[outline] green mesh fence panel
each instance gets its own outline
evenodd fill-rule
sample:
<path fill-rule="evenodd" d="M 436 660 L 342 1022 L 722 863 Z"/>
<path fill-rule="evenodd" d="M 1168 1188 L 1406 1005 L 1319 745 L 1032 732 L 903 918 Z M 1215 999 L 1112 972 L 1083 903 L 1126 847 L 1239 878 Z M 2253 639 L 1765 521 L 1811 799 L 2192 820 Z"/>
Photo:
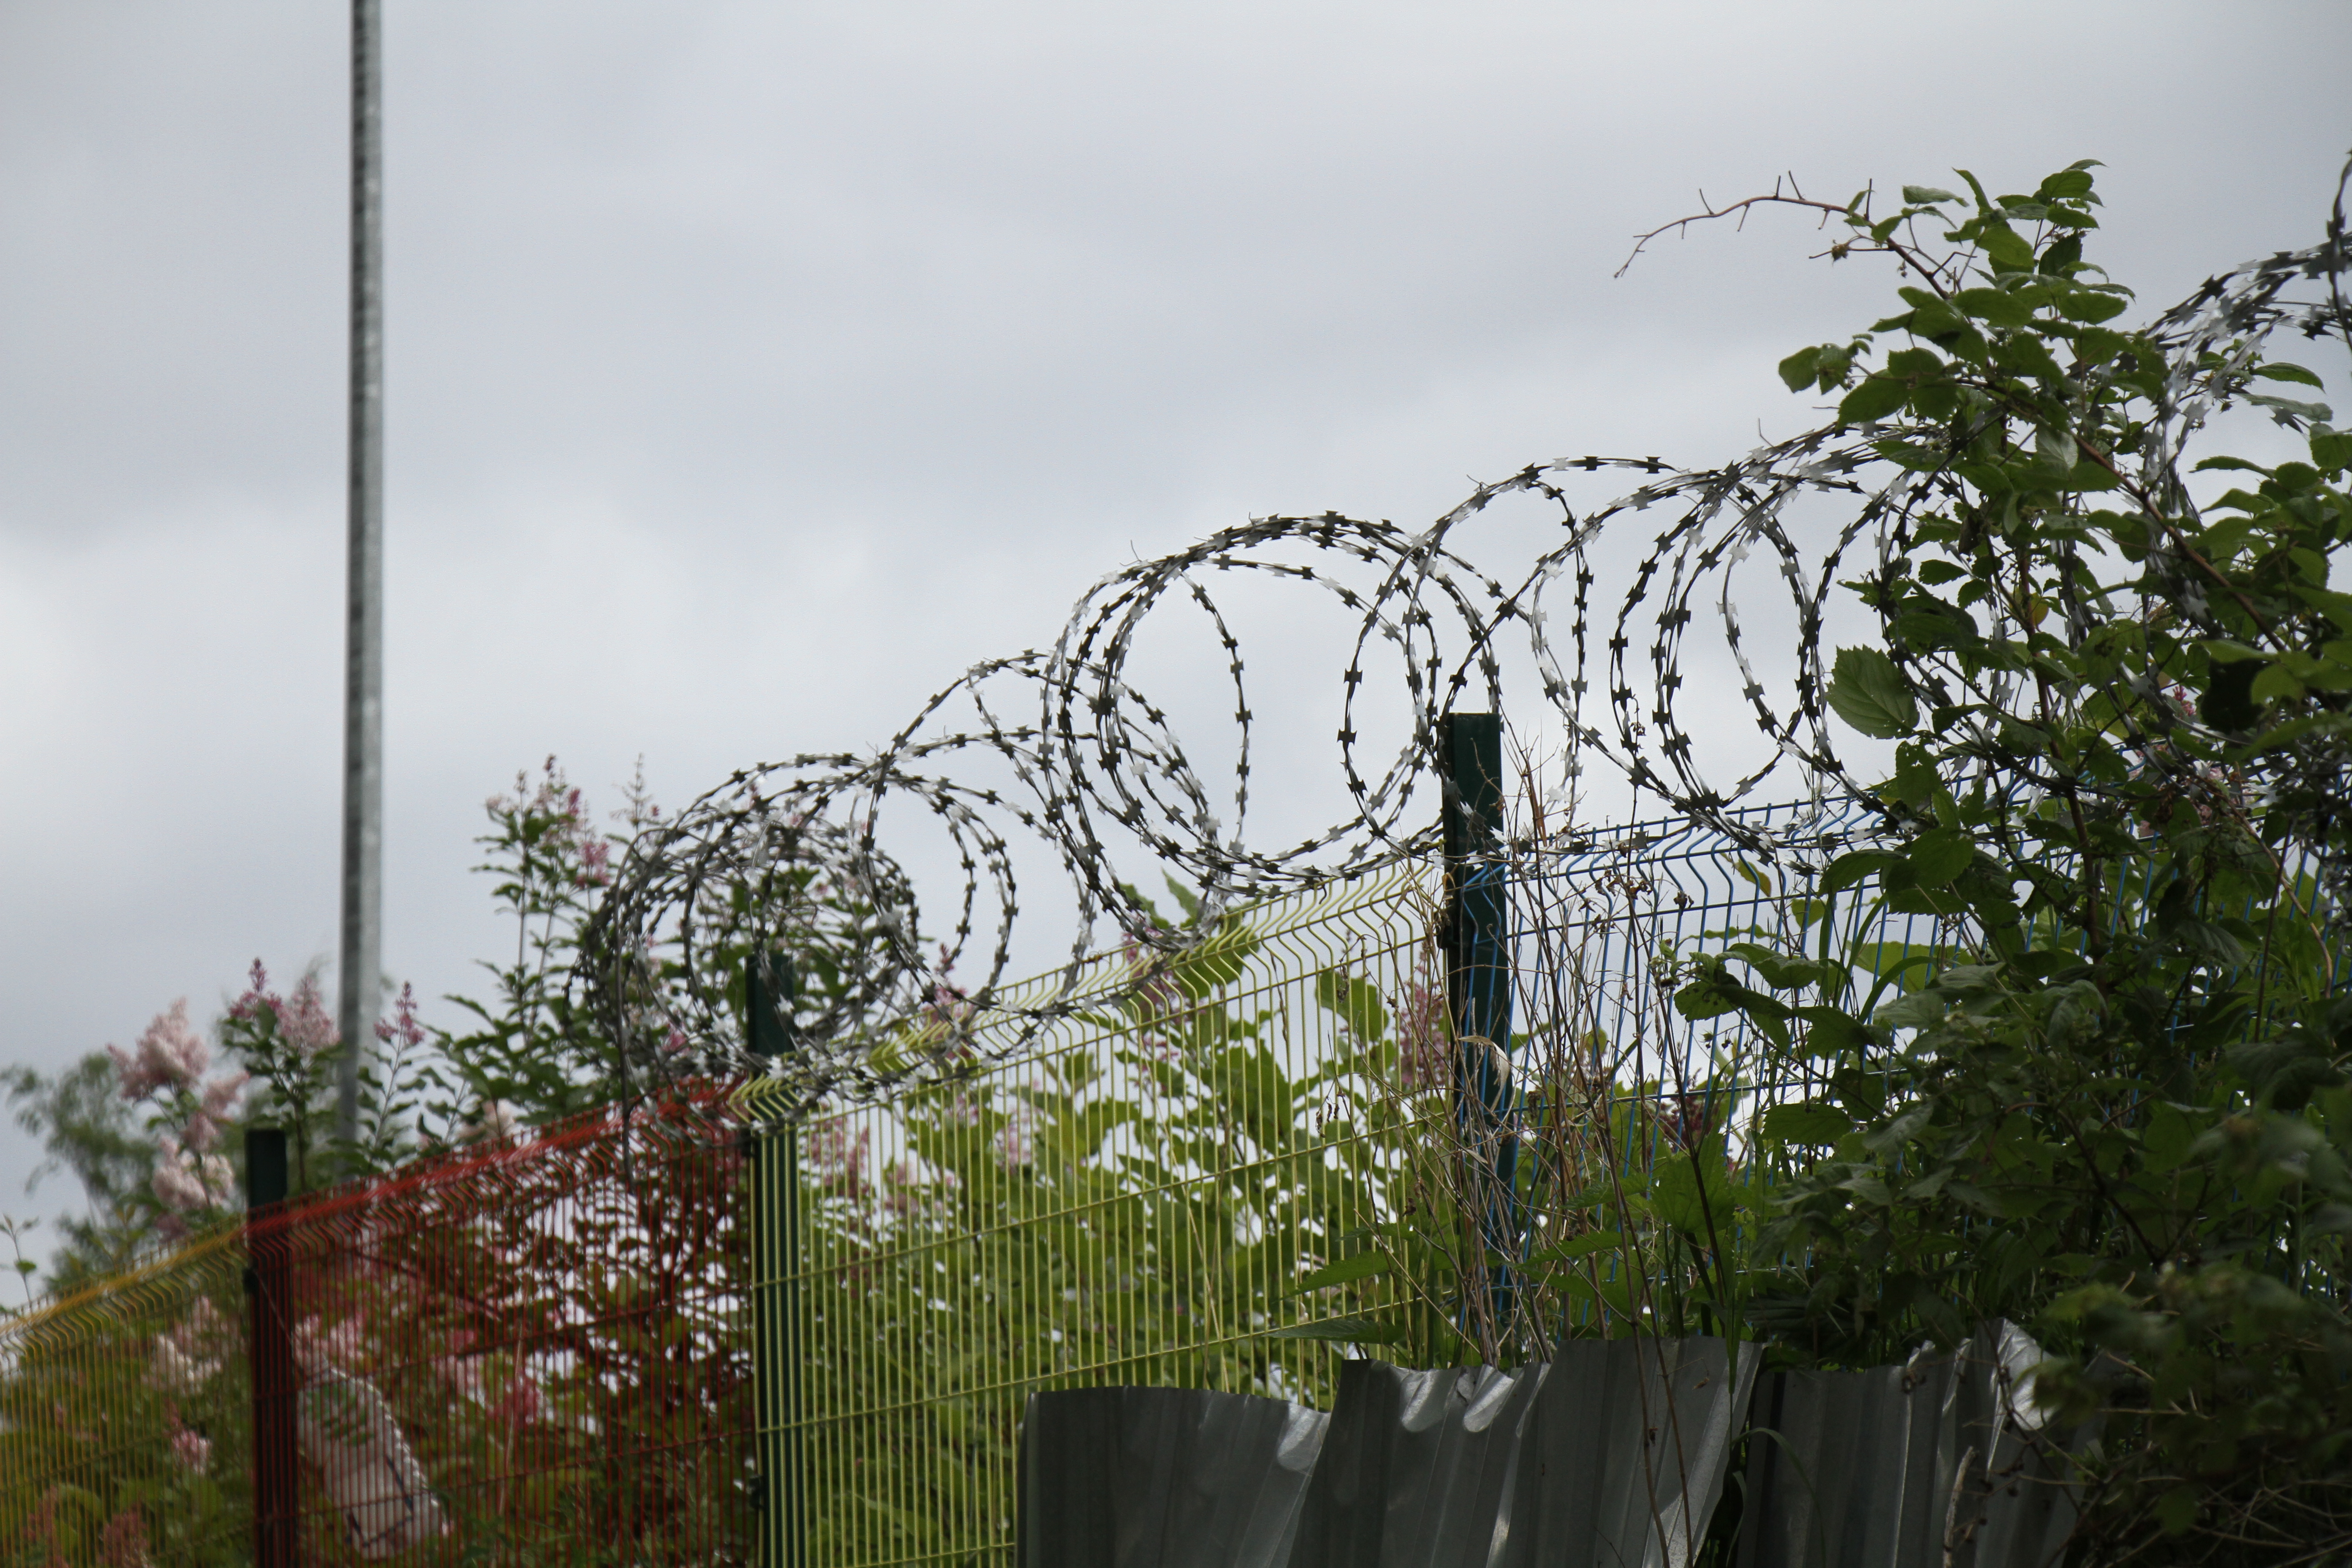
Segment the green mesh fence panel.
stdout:
<path fill-rule="evenodd" d="M 998 1059 L 983 1026 L 969 1056 L 942 1063 L 866 1104 L 829 1110 L 761 1139 L 761 1268 L 754 1282 L 764 1359 L 783 1369 L 762 1412 L 762 1452 L 797 1473 L 771 1489 L 773 1562 L 849 1564 L 1008 1562 L 1014 1542 L 1016 1425 L 1029 1393 L 1091 1384 L 1181 1384 L 1326 1403 L 1346 1347 L 1393 1331 L 1402 1288 L 1375 1275 L 1303 1293 L 1301 1278 L 1363 1249 L 1365 1233 L 1387 1214 L 1408 1141 L 1394 1095 L 1400 1057 L 1437 1047 L 1443 981 L 1429 972 L 1424 889 L 1401 876 L 1286 900 L 1234 916 L 1159 983 L 1119 1001 L 1128 970 L 1102 973 L 1103 1008 L 1082 1008 Z M 769 1091 L 755 1084 L 744 1098 L 756 1114 Z"/>

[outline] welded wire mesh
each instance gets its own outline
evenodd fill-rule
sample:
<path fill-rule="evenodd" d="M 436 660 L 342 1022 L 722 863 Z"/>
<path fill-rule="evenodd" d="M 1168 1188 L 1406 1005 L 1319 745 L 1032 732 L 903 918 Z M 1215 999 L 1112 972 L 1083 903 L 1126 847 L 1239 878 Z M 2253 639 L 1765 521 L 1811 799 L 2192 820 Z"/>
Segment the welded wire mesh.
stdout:
<path fill-rule="evenodd" d="M 1157 960 L 1142 948 L 1098 964 L 1097 997 L 1041 1034 L 1024 1017 L 1019 1049 L 993 1057 L 990 1028 L 943 1013 L 927 1024 L 942 1036 L 971 1027 L 966 1055 L 933 1062 L 919 1037 L 881 1048 L 931 1065 L 763 1141 L 778 1245 L 758 1279 L 776 1363 L 793 1368 L 767 1415 L 770 1462 L 792 1476 L 772 1561 L 847 1565 L 1009 1561 L 1014 1546 L 1016 1421 L 1030 1393 L 1094 1384 L 1174 1385 L 1276 1395 L 1328 1407 L 1341 1359 L 1359 1352 L 1418 1365 L 1547 1355 L 1563 1336 L 1702 1331 L 1632 1300 L 1627 1273 L 1688 1271 L 1688 1259 L 1624 1253 L 1547 1269 L 1538 1255 L 1601 1222 L 1595 1182 L 1625 1175 L 1646 1204 L 1654 1171 L 1797 1084 L 1767 1079 L 1734 1020 L 1692 1021 L 1670 1005 L 1693 954 L 1743 939 L 1817 940 L 1825 921 L 1849 935 L 1863 906 L 1808 907 L 1802 861 L 1778 868 L 1717 832 L 1667 823 L 1521 851 L 1506 865 L 1513 999 L 1511 1112 L 1488 1134 L 1461 1111 L 1462 1073 L 1484 1043 L 1459 1038 L 1449 1016 L 1436 872 L 1366 879 L 1241 910 L 1141 986 L 1132 972 Z M 1508 1142 L 1517 1157 L 1514 1255 L 1489 1256 L 1476 1223 Z M 1938 937 L 1933 921 L 1876 913 L 1890 967 Z M 755 1117 L 790 1107 L 782 1084 L 746 1094 Z M 1848 845 L 1832 821 L 1809 845 L 1824 860 Z"/>
<path fill-rule="evenodd" d="M 1348 1343 L 1392 1342 L 1401 1288 L 1375 1275 L 1302 1291 L 1302 1280 L 1354 1252 L 1389 1210 L 1411 1136 L 1383 1089 L 1403 1057 L 1439 1048 L 1443 983 L 1427 966 L 1427 889 L 1393 874 L 1233 916 L 1139 992 L 1125 974 L 1103 976 L 1104 1009 L 1084 1008 L 1003 1059 L 989 1059 L 983 1026 L 972 1055 L 865 1103 L 826 1110 L 777 1138 L 798 1141 L 798 1249 L 772 1288 L 798 1301 L 797 1407 L 778 1412 L 804 1481 L 788 1531 L 810 1562 L 841 1565 L 1006 1561 L 1014 1544 L 1016 1422 L 1030 1393 L 1091 1384 L 1163 1384 L 1272 1394 L 1326 1405 Z"/>
<path fill-rule="evenodd" d="M 41 1568 L 153 1562 L 207 1568 L 250 1563 L 250 1421 L 241 1235 L 234 1228 L 202 1237 L 145 1265 L 0 1323 L 0 1563 Z"/>
<path fill-rule="evenodd" d="M 297 1201 L 42 1312 L 0 1324 L 0 1562 L 110 1568 L 135 1563 L 709 1564 L 751 1562 L 755 1496 L 741 1131 L 714 1092 L 590 1115 L 523 1141 L 503 1141 Z"/>
<path fill-rule="evenodd" d="M 1771 1106 L 1808 1099 L 1833 1062 L 1767 1039 L 1738 1014 L 1693 1017 L 1675 999 L 1705 963 L 1743 944 L 1791 955 L 1834 952 L 1860 963 L 1848 1005 L 1867 1008 L 1951 957 L 1955 945 L 1974 936 L 1965 921 L 1890 911 L 1868 882 L 1841 897 L 1821 897 L 1817 874 L 1840 854 L 1868 843 L 1868 820 L 1777 806 L 1734 813 L 1740 838 L 1684 821 L 1641 824 L 1521 849 L 1507 864 L 1512 1034 L 1507 1115 L 1444 1123 L 1457 1152 L 1415 1167 L 1436 1183 L 1421 1202 L 1465 1213 L 1510 1209 L 1507 1245 L 1457 1249 L 1464 1314 L 1485 1355 L 1547 1357 L 1564 1338 L 1639 1331 L 1677 1335 L 1738 1329 L 1722 1311 L 1730 1292 L 1724 1273 L 1776 1173 L 1773 1154 L 1753 1134 Z M 1780 847 L 1777 859 L 1748 847 L 1759 840 Z"/>
<path fill-rule="evenodd" d="M 1722 1269 L 1777 1170 L 1754 1131 L 1765 1108 L 1813 1094 L 1811 1058 L 1767 1048 L 1737 1014 L 1696 1018 L 1673 1005 L 1699 959 L 1742 942 L 1856 959 L 1852 1007 L 1950 961 L 1967 918 L 1891 913 L 1868 883 L 1825 900 L 1817 873 L 1869 831 L 1810 808 L 1802 835 L 1773 820 L 1745 838 L 1669 822 L 1516 849 L 1505 863 L 1510 991 L 1507 1114 L 1487 1123 L 1464 1110 L 1464 1064 L 1486 1047 L 1452 1027 L 1434 867 L 1365 878 L 1219 916 L 1171 949 L 1143 942 L 1037 984 L 1076 1002 L 1042 1029 L 1011 987 L 999 1026 L 949 992 L 868 1050 L 877 1070 L 811 1110 L 785 1078 L 591 1116 L 520 1142 L 474 1148 L 194 1243 L 138 1272 L 0 1327 L 0 1563 L 172 1563 L 256 1562 L 255 1322 L 283 1331 L 289 1363 L 291 1562 L 880 1564 L 1008 1561 L 1015 1540 L 1017 1420 L 1030 1393 L 1087 1384 L 1187 1386 L 1328 1403 L 1343 1356 L 1372 1352 L 1408 1365 L 1545 1357 L 1568 1337 L 1721 1331 Z M 1492 1246 L 1496 1186 L 1508 1192 L 1508 1245 Z"/>
<path fill-rule="evenodd" d="M 283 1268 L 284 1324 L 296 1369 L 297 1562 L 388 1560 L 422 1563 L 714 1563 L 749 1561 L 753 1474 L 749 1455 L 752 1370 L 743 1308 L 750 1238 L 742 1221 L 740 1140 L 715 1097 L 593 1114 L 521 1147 L 494 1148 L 302 1205 L 251 1229 L 257 1273 Z"/>

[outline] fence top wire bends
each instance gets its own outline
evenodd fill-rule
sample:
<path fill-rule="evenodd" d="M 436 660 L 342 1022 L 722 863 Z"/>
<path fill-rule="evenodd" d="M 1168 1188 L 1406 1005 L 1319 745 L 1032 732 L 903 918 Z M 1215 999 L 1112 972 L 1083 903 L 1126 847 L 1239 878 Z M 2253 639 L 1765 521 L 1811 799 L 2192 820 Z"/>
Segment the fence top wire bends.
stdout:
<path fill-rule="evenodd" d="M 1656 458 L 1561 457 L 1484 485 L 1421 532 L 1337 515 L 1259 518 L 1105 577 L 1082 596 L 1051 647 L 973 666 L 871 755 L 814 752 L 741 771 L 635 844 L 586 935 L 572 983 L 614 1056 L 620 1087 L 749 1069 L 739 1005 L 742 959 L 757 950 L 825 954 L 826 973 L 804 973 L 793 1019 L 805 1095 L 874 1092 L 918 1063 L 875 1045 L 927 1034 L 932 1066 L 971 1048 L 983 1020 L 1013 1026 L 1008 1040 L 1097 1001 L 1103 929 L 1131 954 L 1124 983 L 1140 988 L 1238 906 L 1425 856 L 1437 847 L 1440 718 L 1458 707 L 1506 713 L 1503 653 L 1529 658 L 1571 782 L 1595 759 L 1663 809 L 1723 836 L 1762 864 L 1801 863 L 1830 830 L 1862 836 L 1900 824 L 1841 752 L 1826 701 L 1825 611 L 1841 578 L 1886 570 L 1948 476 L 1900 468 L 1879 451 L 1877 430 L 1831 424 L 1713 468 L 1674 468 Z M 1252 839 L 1253 688 L 1234 619 L 1212 585 L 1239 575 L 1335 605 L 1354 627 L 1340 672 L 1337 752 L 1347 803 L 1339 819 L 1279 847 Z M 2340 285 L 2348 262 L 2339 216 L 2327 242 L 2226 271 L 2156 320 L 2148 332 L 2173 367 L 2140 450 L 2116 460 L 2140 494 L 2180 499 L 2182 455 L 2272 333 L 2352 335 Z M 1171 604 L 1200 611 L 1222 649 L 1234 700 L 1230 779 L 1214 782 L 1132 666 L 1144 628 Z M 1717 718 L 1684 711 L 1693 627 L 1713 618 L 1764 751 L 1734 777 L 1709 777 L 1694 738 Z M 1027 839 L 1066 876 L 1076 922 L 1055 981 L 1042 986 L 1008 983 L 1020 902 L 1013 850 Z M 1797 631 L 1786 679 L 1769 684 L 1747 648 L 1733 576 L 1760 552 Z M 1506 570 L 1483 562 L 1473 534 L 1483 514 L 1514 496 L 1558 510 L 1559 542 Z M 942 826 L 963 879 L 940 921 L 890 845 L 908 816 Z M 1171 931 L 1121 879 L 1113 841 L 1124 841 L 1197 886 L 1202 918 Z M 1596 546 L 1612 529 L 1644 528 L 1666 512 L 1612 612 L 1598 586 Z M 1403 740 L 1393 755 L 1372 756 L 1360 720 L 1377 700 L 1401 705 Z M 1639 476 L 1635 489 L 1578 510 L 1570 491 L 1603 471 Z M 1888 623 L 1888 650 L 1924 690 L 1937 689 L 1933 650 L 1910 649 Z M 2156 537 L 2156 570 L 2191 601 L 2200 590 L 2176 551 Z M 1836 504 L 1843 521 L 1799 523 L 1791 510 L 1809 497 Z M 1801 801 L 1797 813 L 1761 818 L 1739 809 L 1777 794 Z M 2089 606 L 2059 606 L 2079 630 Z"/>

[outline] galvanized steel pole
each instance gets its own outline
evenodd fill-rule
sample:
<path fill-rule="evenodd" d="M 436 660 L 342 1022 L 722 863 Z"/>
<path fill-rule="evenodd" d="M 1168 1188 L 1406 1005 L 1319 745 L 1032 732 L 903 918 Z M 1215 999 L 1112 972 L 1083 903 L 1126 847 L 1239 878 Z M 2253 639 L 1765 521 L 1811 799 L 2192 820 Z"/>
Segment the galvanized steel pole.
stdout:
<path fill-rule="evenodd" d="M 383 432 L 382 206 L 380 0 L 353 0 L 352 20 L 351 256 L 346 689 L 338 1020 L 345 1046 L 338 1085 L 336 1133 L 346 1141 L 357 1138 L 361 1056 L 372 1047 L 380 998 L 382 889 Z"/>

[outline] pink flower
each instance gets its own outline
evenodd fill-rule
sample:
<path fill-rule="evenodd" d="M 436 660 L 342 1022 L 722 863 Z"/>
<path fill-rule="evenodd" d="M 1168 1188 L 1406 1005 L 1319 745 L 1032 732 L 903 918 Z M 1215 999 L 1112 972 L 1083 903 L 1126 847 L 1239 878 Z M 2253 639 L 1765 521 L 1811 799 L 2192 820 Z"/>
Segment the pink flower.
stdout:
<path fill-rule="evenodd" d="M 157 1015 L 140 1037 L 136 1053 L 125 1053 L 110 1044 L 105 1048 L 116 1066 L 121 1099 L 135 1101 L 166 1086 L 188 1088 L 200 1079 L 211 1064 L 211 1048 L 188 1022 L 186 999 L 178 999 L 166 1013 Z"/>
<path fill-rule="evenodd" d="M 149 1371 L 152 1384 L 171 1394 L 194 1394 L 220 1369 L 219 1362 L 201 1360 L 192 1355 L 170 1335 L 155 1339 Z"/>
<path fill-rule="evenodd" d="M 183 1426 L 173 1434 L 170 1440 L 170 1449 L 175 1458 L 191 1472 L 203 1474 L 208 1462 L 211 1445 L 207 1438 Z"/>
<path fill-rule="evenodd" d="M 542 1391 L 532 1378 L 517 1373 L 505 1395 L 489 1410 L 488 1415 L 493 1421 L 519 1427 L 539 1420 L 544 1413 L 545 1402 Z"/>
<path fill-rule="evenodd" d="M 315 977 L 306 974 L 294 989 L 293 994 L 276 1009 L 281 1036 L 299 1057 L 315 1058 L 339 1044 L 339 1031 L 333 1019 L 326 1013 Z"/>
<path fill-rule="evenodd" d="M 864 1173 L 871 1152 L 871 1129 L 861 1129 L 854 1142 L 850 1137 L 845 1121 L 834 1119 L 809 1131 L 805 1146 L 809 1166 L 825 1184 L 838 1186 L 854 1197 L 864 1197 L 869 1185 Z"/>
<path fill-rule="evenodd" d="M 274 1005 L 274 1001 L 268 990 L 268 978 L 266 969 L 261 960 L 257 957 L 249 969 L 247 991 L 230 1006 L 230 1016 L 240 1021 L 249 1019 L 259 1005 Z"/>
<path fill-rule="evenodd" d="M 135 1503 L 115 1514 L 101 1531 L 99 1544 L 99 1561 L 103 1568 L 147 1568 L 147 1532 L 141 1509 Z"/>
<path fill-rule="evenodd" d="M 1433 984 L 1425 960 L 1416 979 L 1406 985 L 1395 1010 L 1395 1032 L 1404 1088 L 1410 1091 L 1427 1091 L 1442 1088 L 1450 1081 L 1451 1036 L 1446 998 L 1442 989 Z"/>
<path fill-rule="evenodd" d="M 198 1297 L 194 1302 L 186 1318 L 167 1331 L 172 1342 L 191 1357 L 215 1361 L 239 1347 L 238 1327 L 222 1315 L 208 1298 Z"/>
<path fill-rule="evenodd" d="M 219 1155 L 196 1153 L 167 1133 L 158 1139 L 159 1155 L 151 1184 L 156 1195 L 168 1210 L 183 1215 L 227 1205 L 235 1179 L 227 1161 Z"/>
<path fill-rule="evenodd" d="M 249 1074 L 239 1072 L 228 1077 L 215 1079 L 205 1086 L 201 1100 L 202 1114 L 216 1121 L 226 1119 L 236 1097 L 249 1080 Z"/>
<path fill-rule="evenodd" d="M 404 984 L 394 1004 L 393 1018 L 378 1021 L 374 1026 L 378 1040 L 387 1044 L 395 1044 L 404 1049 L 415 1047 L 425 1040 L 426 1032 L 417 1018 L 412 984 Z"/>
<path fill-rule="evenodd" d="M 363 1348 L 363 1327 L 358 1317 L 346 1317 L 316 1336 L 318 1352 L 336 1363 L 346 1366 L 355 1364 L 361 1360 Z"/>

